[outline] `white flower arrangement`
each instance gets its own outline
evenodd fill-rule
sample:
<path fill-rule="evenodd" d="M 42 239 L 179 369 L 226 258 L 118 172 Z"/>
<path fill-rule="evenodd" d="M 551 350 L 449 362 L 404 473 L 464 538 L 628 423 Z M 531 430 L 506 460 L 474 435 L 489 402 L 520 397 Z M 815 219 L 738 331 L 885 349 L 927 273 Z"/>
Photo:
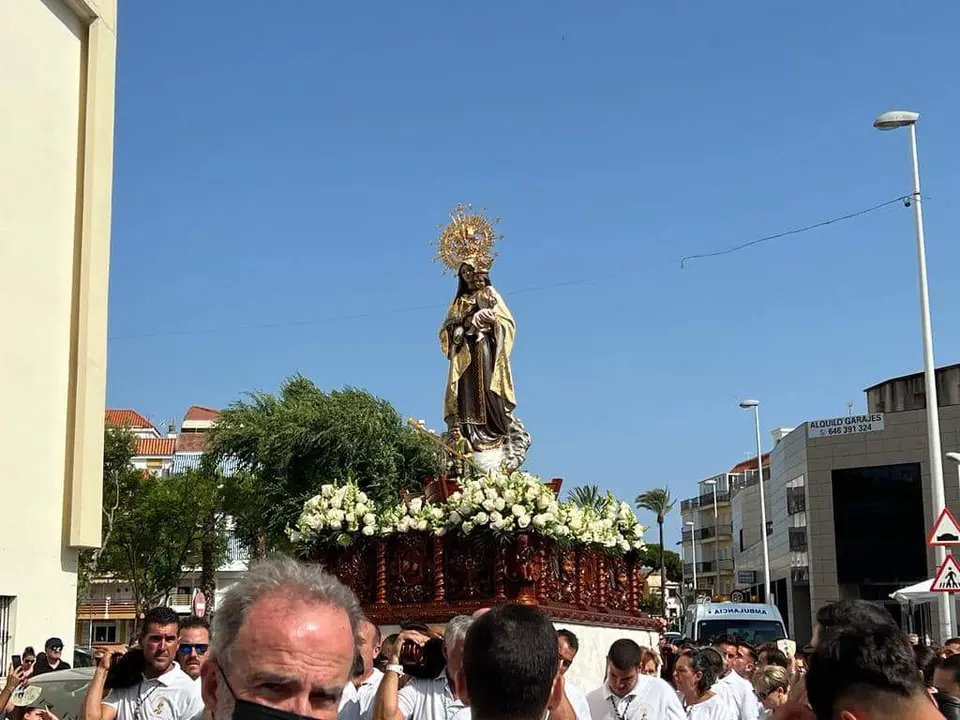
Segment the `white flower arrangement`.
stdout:
<path fill-rule="evenodd" d="M 441 504 L 429 504 L 419 497 L 386 507 L 376 507 L 354 483 L 322 486 L 320 494 L 306 501 L 302 513 L 290 535 L 295 543 L 333 543 L 348 547 L 356 536 L 381 537 L 412 532 L 426 532 L 441 536 L 448 532 L 487 531 L 498 537 L 507 537 L 526 531 L 535 532 L 563 544 L 578 544 L 617 554 L 644 549 L 644 526 L 640 524 L 629 505 L 618 500 L 610 492 L 596 507 L 580 507 L 571 501 L 559 502 L 553 491 L 532 474 L 518 471 L 513 473 L 495 472 L 481 477 L 460 480 L 460 489 Z"/>

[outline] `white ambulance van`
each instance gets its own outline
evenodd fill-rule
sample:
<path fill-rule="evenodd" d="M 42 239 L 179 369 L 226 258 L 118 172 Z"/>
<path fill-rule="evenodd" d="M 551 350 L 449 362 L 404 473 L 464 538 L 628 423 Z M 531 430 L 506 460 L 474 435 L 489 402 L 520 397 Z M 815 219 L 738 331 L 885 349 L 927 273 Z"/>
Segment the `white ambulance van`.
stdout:
<path fill-rule="evenodd" d="M 685 614 L 683 633 L 685 637 L 698 642 L 708 642 L 718 635 L 725 634 L 733 634 L 755 646 L 787 638 L 787 633 L 779 610 L 773 605 L 758 603 L 741 603 L 722 602 L 718 603 L 699 603 L 689 606 Z"/>

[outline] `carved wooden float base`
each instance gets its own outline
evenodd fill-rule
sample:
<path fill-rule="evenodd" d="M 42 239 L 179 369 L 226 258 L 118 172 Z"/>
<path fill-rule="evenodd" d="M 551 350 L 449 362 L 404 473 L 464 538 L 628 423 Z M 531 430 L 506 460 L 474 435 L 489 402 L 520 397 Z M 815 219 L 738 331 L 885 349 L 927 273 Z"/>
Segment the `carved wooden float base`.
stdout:
<path fill-rule="evenodd" d="M 380 540 L 363 538 L 350 548 L 323 548 L 310 558 L 325 565 L 357 594 L 365 613 L 380 625 L 395 625 L 405 621 L 440 623 L 458 614 L 469 614 L 481 608 L 511 601 L 539 606 L 551 619 L 599 626 L 659 630 L 662 622 L 639 609 L 642 583 L 641 563 L 633 553 L 612 557 L 591 549 L 562 547 L 534 533 L 521 534 L 504 543 L 482 533 L 436 537 L 426 533 L 409 533 Z"/>

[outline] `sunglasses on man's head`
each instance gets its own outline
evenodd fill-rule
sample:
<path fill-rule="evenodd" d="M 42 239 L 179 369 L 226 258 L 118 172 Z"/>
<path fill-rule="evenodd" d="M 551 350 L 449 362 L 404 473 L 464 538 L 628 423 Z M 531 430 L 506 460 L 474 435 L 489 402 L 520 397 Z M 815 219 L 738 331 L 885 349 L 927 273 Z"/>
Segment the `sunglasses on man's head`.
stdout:
<path fill-rule="evenodd" d="M 204 643 L 195 643 L 191 644 L 187 643 L 180 643 L 178 652 L 188 656 L 191 652 L 195 652 L 199 655 L 203 655 L 207 653 L 209 645 Z"/>
<path fill-rule="evenodd" d="M 62 652 L 62 646 L 53 646 L 47 649 L 52 652 Z"/>

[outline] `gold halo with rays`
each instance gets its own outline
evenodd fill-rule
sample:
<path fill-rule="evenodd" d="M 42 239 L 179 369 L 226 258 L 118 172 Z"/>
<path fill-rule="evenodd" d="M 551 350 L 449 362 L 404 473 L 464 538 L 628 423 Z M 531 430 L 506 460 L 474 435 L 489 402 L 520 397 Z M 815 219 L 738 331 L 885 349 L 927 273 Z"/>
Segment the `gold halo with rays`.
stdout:
<path fill-rule="evenodd" d="M 484 272 L 488 272 L 499 255 L 495 246 L 504 237 L 497 234 L 494 225 L 500 222 L 500 218 L 490 220 L 485 215 L 486 207 L 476 212 L 471 204 L 458 203 L 454 211 L 450 215 L 450 222 L 446 225 L 437 225 L 440 232 L 439 238 L 431 244 L 437 248 L 437 254 L 433 261 L 444 264 L 444 273 L 451 271 L 456 273 L 462 264 L 467 263 Z"/>

